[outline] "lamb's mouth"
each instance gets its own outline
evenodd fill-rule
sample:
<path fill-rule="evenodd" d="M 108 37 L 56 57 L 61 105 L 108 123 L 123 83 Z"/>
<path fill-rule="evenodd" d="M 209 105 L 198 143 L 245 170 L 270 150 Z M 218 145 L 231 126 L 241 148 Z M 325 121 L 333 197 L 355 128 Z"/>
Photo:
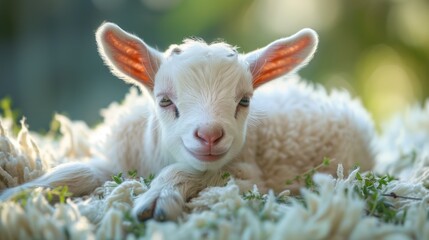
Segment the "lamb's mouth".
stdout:
<path fill-rule="evenodd" d="M 209 152 L 207 153 L 196 153 L 190 150 L 185 147 L 185 148 L 192 156 L 201 161 L 206 162 L 213 162 L 218 160 L 225 156 L 227 153 L 227 151 L 223 152 L 224 153 L 214 154 Z"/>

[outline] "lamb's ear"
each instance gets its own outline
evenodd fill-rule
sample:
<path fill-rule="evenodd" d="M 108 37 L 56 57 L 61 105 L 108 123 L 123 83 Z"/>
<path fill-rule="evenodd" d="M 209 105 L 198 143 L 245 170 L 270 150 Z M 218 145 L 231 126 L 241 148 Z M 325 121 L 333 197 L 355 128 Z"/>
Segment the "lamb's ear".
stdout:
<path fill-rule="evenodd" d="M 142 40 L 137 37 L 126 32 L 116 25 L 112 23 L 103 23 L 98 29 L 96 33 L 96 38 L 99 52 L 104 61 L 109 67 L 114 75 L 130 83 L 140 83 L 142 84 L 152 91 L 154 84 L 154 78 L 162 60 L 162 55 L 161 53 L 145 44 Z"/>
<path fill-rule="evenodd" d="M 310 29 L 303 29 L 291 37 L 279 39 L 280 40 L 275 41 L 263 48 L 249 53 L 245 55 L 246 60 L 249 64 L 249 67 L 253 77 L 253 87 L 256 88 L 269 81 L 283 75 L 299 69 L 310 61 L 317 47 L 318 39 L 316 32 Z"/>

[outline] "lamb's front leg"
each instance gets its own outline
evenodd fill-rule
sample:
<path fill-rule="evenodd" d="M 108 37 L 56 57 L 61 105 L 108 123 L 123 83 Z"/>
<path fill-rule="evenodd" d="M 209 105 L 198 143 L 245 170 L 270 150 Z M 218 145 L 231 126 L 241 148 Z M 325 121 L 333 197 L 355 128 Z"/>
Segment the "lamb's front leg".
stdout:
<path fill-rule="evenodd" d="M 102 183 L 108 180 L 112 173 L 110 165 L 101 160 L 95 159 L 88 162 L 75 162 L 62 164 L 56 167 L 50 172 L 44 175 L 39 178 L 16 187 L 7 189 L 0 193 L 0 200 L 5 200 L 24 190 L 39 187 L 54 188 L 60 186 L 67 186 L 69 190 L 74 196 L 78 196 L 88 194 L 97 187 L 102 185 Z"/>
<path fill-rule="evenodd" d="M 145 193 L 137 198 L 132 213 L 138 220 L 143 221 L 152 218 L 160 221 L 167 220 L 176 220 L 183 211 L 184 204 L 189 199 L 196 196 L 201 190 L 209 186 L 215 186 L 221 184 L 223 181 L 221 176 L 218 172 L 200 171 L 196 170 L 185 164 L 181 163 L 175 163 L 163 169 L 152 182 L 149 190 Z"/>

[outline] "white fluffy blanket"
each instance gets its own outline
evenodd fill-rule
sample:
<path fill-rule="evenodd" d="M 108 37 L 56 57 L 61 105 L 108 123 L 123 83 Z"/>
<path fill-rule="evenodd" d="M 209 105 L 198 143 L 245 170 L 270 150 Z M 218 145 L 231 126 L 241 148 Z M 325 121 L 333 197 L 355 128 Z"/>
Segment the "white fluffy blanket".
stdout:
<path fill-rule="evenodd" d="M 429 101 L 425 108 L 415 107 L 384 124 L 377 145 L 377 164 L 374 170 L 378 175 L 361 173 L 358 169 L 344 169 L 339 164 L 337 176 L 315 173 L 308 189 L 302 189 L 300 196 L 290 196 L 285 183 L 285 191 L 277 197 L 273 194 L 261 195 L 256 188 L 251 192 L 240 194 L 232 178 L 225 186 L 208 188 L 187 204 L 187 211 L 178 222 L 163 222 L 149 221 L 139 224 L 131 218 L 129 212 L 137 195 L 144 193 L 150 185 L 150 179 L 135 178 L 132 173 L 115 176 L 115 181 L 106 182 L 89 196 L 78 198 L 69 198 L 65 188 L 50 190 L 37 189 L 22 193 L 9 200 L 0 203 L 0 239 L 225 239 L 429 239 L 429 189 Z M 73 122 L 59 114 L 56 119 L 61 125 L 59 136 L 55 131 L 42 136 L 28 131 L 24 123 L 17 137 L 11 133 L 12 124 L 9 119 L 0 118 L 0 189 L 15 186 L 36 178 L 63 161 L 85 161 L 89 155 L 92 144 L 86 136 L 97 133 L 81 122 Z"/>

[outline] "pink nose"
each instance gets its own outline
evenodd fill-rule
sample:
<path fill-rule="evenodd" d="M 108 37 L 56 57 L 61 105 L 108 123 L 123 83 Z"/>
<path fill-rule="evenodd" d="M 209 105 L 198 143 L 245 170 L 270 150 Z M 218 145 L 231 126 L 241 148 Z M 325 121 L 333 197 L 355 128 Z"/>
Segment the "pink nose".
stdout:
<path fill-rule="evenodd" d="M 197 129 L 194 135 L 202 144 L 211 146 L 217 144 L 222 138 L 224 134 L 223 128 L 217 125 L 207 126 L 201 127 Z"/>

